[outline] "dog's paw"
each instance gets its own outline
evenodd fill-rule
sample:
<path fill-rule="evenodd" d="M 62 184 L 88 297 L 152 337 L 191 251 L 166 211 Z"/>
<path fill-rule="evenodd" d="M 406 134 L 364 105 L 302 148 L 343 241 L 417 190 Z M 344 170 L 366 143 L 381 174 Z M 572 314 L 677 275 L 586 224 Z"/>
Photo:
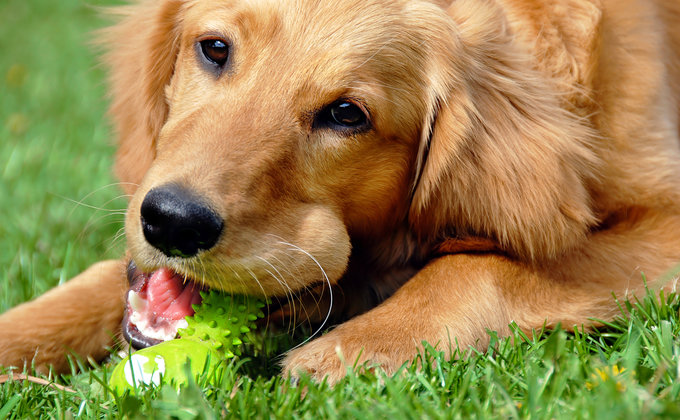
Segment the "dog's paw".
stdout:
<path fill-rule="evenodd" d="M 348 374 L 358 370 L 371 370 L 378 369 L 390 375 L 397 371 L 403 364 L 416 355 L 417 349 L 413 342 L 406 346 L 400 340 L 388 341 L 381 340 L 380 334 L 373 334 L 366 332 L 353 331 L 352 321 L 299 348 L 289 352 L 283 362 L 283 376 L 295 378 L 305 374 L 318 382 L 325 381 L 332 385 L 338 382 Z"/>
<path fill-rule="evenodd" d="M 336 338 L 329 337 L 332 333 L 313 341 L 299 348 L 289 352 L 283 362 L 283 376 L 288 377 L 296 378 L 302 375 L 307 375 L 318 382 L 322 381 L 325 377 L 329 383 L 335 383 L 342 379 L 347 373 L 348 366 L 340 340 Z"/>

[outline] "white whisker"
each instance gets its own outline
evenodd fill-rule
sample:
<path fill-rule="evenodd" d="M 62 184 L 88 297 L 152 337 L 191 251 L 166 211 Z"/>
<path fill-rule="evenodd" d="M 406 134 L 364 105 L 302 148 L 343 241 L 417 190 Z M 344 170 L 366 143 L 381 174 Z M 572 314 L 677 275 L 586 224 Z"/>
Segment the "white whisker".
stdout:
<path fill-rule="evenodd" d="M 273 274 L 268 270 L 266 270 L 278 283 L 286 287 L 286 297 L 291 306 L 292 310 L 293 320 L 292 318 L 293 332 L 297 321 L 298 310 L 296 308 L 296 294 L 291 287 L 290 287 L 281 273 L 276 267 L 267 260 L 261 257 L 257 257 L 274 269 L 279 276 Z M 303 312 L 306 319 L 310 319 L 310 316 L 305 305 L 303 303 L 301 297 L 297 296 L 297 297 L 300 302 L 300 307 Z M 318 308 L 318 301 L 317 306 Z"/>
<path fill-rule="evenodd" d="M 273 273 L 266 269 L 264 270 L 280 285 L 284 288 L 284 291 L 286 299 L 292 306 L 294 315 L 296 313 L 295 308 L 295 295 L 292 289 L 287 283 L 283 277 L 280 278 Z M 261 260 L 273 268 L 276 272 L 280 274 L 278 270 L 270 263 L 265 259 L 259 256 L 256 257 Z"/>
<path fill-rule="evenodd" d="M 329 319 L 331 314 L 334 303 L 333 298 L 333 292 L 331 283 L 325 271 L 317 259 L 308 252 L 301 248 L 291 243 L 286 241 L 280 240 L 279 243 L 283 245 L 289 246 L 293 250 L 299 251 L 304 254 L 312 260 L 318 267 L 320 269 L 326 283 L 329 287 L 330 302 L 328 310 L 326 316 L 319 327 L 306 339 L 291 349 L 291 351 L 307 343 L 323 330 Z"/>
<path fill-rule="evenodd" d="M 246 272 L 248 272 L 255 281 L 265 296 L 266 296 L 265 290 L 261 283 L 253 271 L 246 267 L 243 267 Z"/>

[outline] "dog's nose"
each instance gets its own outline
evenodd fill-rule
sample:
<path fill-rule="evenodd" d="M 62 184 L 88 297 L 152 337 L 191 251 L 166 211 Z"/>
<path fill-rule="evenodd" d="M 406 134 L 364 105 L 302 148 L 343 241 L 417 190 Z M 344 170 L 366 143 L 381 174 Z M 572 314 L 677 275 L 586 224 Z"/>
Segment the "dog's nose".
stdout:
<path fill-rule="evenodd" d="M 149 190 L 141 205 L 141 222 L 144 235 L 149 244 L 171 257 L 176 256 L 186 258 L 194 256 L 201 250 L 211 249 L 216 244 L 223 227 L 223 219 L 190 190 L 175 184 L 169 184 Z"/>

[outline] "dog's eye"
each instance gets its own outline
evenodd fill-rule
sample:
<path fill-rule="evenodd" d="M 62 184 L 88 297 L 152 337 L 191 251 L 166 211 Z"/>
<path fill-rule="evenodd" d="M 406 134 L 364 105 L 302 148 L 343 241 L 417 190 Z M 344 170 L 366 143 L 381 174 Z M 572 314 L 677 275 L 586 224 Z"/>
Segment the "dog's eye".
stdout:
<path fill-rule="evenodd" d="M 227 42 L 221 39 L 205 39 L 207 40 L 200 41 L 200 45 L 202 53 L 206 59 L 220 67 L 224 66 L 227 61 L 229 57 L 229 46 Z"/>
<path fill-rule="evenodd" d="M 366 117 L 363 111 L 356 105 L 350 102 L 342 102 L 335 104 L 329 108 L 330 115 L 336 124 L 350 127 L 354 127 L 365 123 Z"/>
<path fill-rule="evenodd" d="M 340 131 L 353 130 L 361 130 L 369 127 L 369 120 L 367 114 L 362 107 L 353 101 L 349 100 L 340 100 L 331 104 L 320 112 L 316 120 L 316 125 L 329 127 Z"/>

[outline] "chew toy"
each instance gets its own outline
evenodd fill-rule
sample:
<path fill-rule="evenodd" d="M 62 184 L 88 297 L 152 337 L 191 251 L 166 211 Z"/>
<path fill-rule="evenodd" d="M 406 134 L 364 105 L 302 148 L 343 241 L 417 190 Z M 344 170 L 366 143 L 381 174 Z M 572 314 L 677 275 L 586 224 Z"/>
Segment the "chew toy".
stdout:
<path fill-rule="evenodd" d="M 221 363 L 240 354 L 240 348 L 245 334 L 255 328 L 255 321 L 264 316 L 262 310 L 264 303 L 259 300 L 242 296 L 231 296 L 212 290 L 208 292 L 200 292 L 203 299 L 200 305 L 194 305 L 195 315 L 186 318 L 188 326 L 178 331 L 179 338 L 167 341 L 140 350 L 125 357 L 112 371 L 108 384 L 114 392 L 120 395 L 126 390 L 133 391 L 144 384 L 151 386 L 158 386 L 162 383 L 173 384 L 177 389 L 189 381 L 188 373 L 195 380 L 205 372 L 212 377 Z"/>

